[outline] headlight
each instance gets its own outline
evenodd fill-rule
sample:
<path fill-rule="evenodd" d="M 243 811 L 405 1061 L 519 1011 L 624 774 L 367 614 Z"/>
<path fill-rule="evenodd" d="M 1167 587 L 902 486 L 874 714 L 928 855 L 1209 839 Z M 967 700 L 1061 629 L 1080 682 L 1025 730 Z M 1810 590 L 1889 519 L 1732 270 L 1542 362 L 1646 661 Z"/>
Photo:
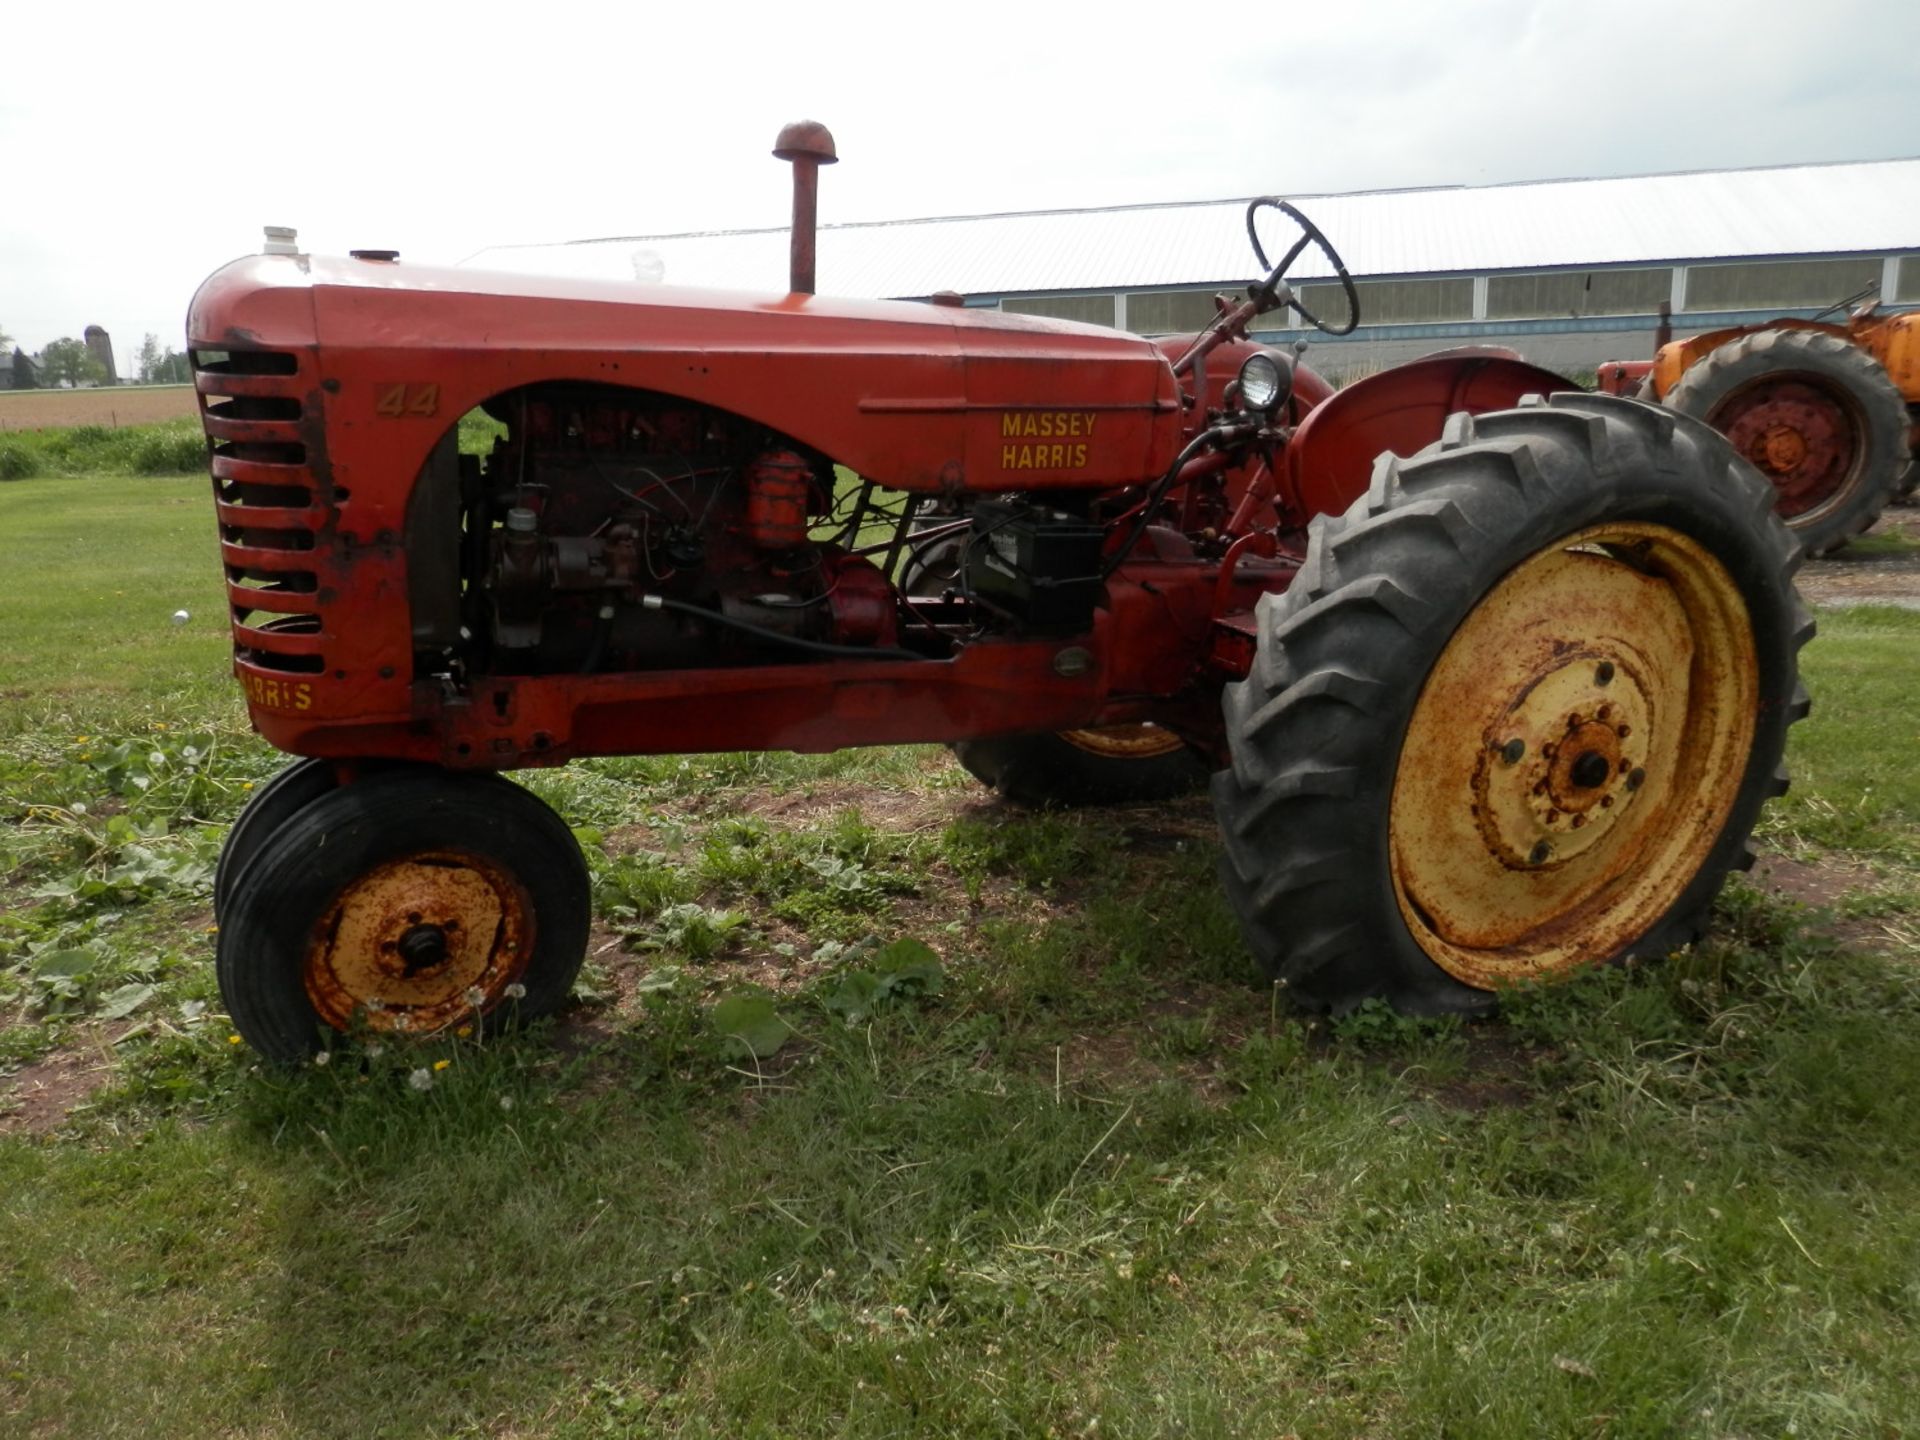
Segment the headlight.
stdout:
<path fill-rule="evenodd" d="M 1266 351 L 1260 351 L 1248 356 L 1238 374 L 1238 385 L 1241 402 L 1249 411 L 1269 413 L 1288 397 L 1292 384 L 1292 368 L 1290 360 Z"/>

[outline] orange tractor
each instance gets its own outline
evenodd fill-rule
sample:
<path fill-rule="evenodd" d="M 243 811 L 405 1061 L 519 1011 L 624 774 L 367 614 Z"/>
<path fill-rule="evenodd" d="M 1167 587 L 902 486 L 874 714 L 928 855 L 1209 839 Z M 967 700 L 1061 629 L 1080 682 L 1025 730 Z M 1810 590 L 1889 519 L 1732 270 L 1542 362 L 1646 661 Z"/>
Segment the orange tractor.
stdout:
<path fill-rule="evenodd" d="M 1920 446 L 1920 312 L 1881 313 L 1870 303 L 1854 311 L 1845 324 L 1791 318 L 1721 330 L 1661 344 L 1653 362 L 1608 362 L 1598 370 L 1601 391 L 1657 401 L 1713 425 L 1774 485 L 1779 513 L 1811 556 L 1834 550 L 1871 526 L 1889 502 L 1911 493 L 1920 471 L 1910 457 Z"/>
<path fill-rule="evenodd" d="M 1311 244 L 1355 292 L 1327 238 L 1286 202 L 1255 200 L 1246 218 L 1260 273 L 1201 334 L 1157 340 L 958 304 L 829 300 L 813 293 L 816 170 L 836 157 L 823 126 L 786 129 L 775 152 L 796 166 L 791 280 L 783 293 L 718 292 L 411 267 L 384 250 L 331 259 L 282 250 L 233 262 L 203 283 L 188 315 L 239 677 L 258 732 L 299 759 L 259 791 L 229 835 L 216 880 L 219 982 L 236 1027 L 264 1055 L 293 1061 L 352 1028 L 415 1035 L 555 1011 L 567 999 L 588 938 L 589 883 L 574 835 L 543 801 L 498 773 L 597 755 L 950 743 L 981 779 L 1032 801 L 1144 798 L 1210 782 L 1223 836 L 1222 880 L 1253 953 L 1305 1004 L 1341 1011 L 1374 997 L 1424 1014 L 1485 1010 L 1501 986 L 1666 951 L 1697 936 L 1767 797 L 1779 793 L 1786 728 L 1806 711 L 1795 656 L 1812 630 L 1790 584 L 1799 549 L 1774 516 L 1768 486 L 1707 426 L 1653 405 L 1592 393 L 1499 352 L 1453 352 L 1380 373 L 1340 392 L 1247 334 L 1257 317 L 1295 303 L 1286 273 Z M 457 422 L 477 408 L 501 430 L 486 456 L 461 453 Z M 1288 247 L 1271 262 L 1259 223 L 1288 223 Z"/>

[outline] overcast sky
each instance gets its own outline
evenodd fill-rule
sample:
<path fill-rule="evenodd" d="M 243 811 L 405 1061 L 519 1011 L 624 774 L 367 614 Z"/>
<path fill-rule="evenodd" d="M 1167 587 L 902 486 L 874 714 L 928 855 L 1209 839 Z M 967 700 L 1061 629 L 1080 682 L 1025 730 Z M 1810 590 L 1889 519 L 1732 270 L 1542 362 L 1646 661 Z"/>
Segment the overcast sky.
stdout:
<path fill-rule="evenodd" d="M 1672 0 L 1623 6 L 1594 0 L 1340 0 L 1325 3 L 1006 5 L 977 1 L 881 5 L 486 3 L 45 3 L 11 0 L 0 13 L 0 328 L 31 349 L 96 322 L 110 330 L 124 368 L 148 330 L 177 347 L 193 287 L 224 260 L 258 248 L 262 224 L 297 225 L 305 249 L 398 248 L 406 261 L 453 262 L 491 244 L 785 223 L 789 173 L 767 153 L 783 122 L 809 116 L 832 127 L 843 162 L 823 174 L 822 222 L 1920 155 L 1920 0 Z M 742 288 L 783 288 L 784 275 L 740 276 Z"/>

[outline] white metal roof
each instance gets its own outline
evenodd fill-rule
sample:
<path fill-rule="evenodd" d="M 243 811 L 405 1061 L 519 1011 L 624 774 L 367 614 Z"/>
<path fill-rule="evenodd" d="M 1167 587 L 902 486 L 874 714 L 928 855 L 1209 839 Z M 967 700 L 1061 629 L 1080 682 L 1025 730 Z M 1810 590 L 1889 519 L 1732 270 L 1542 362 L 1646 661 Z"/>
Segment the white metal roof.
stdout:
<path fill-rule="evenodd" d="M 1358 275 L 1401 275 L 1920 249 L 1920 158 L 1883 161 L 1296 197 Z M 1249 278 L 1253 265 L 1242 222 L 1245 199 L 821 226 L 818 241 L 818 281 L 822 293 L 879 297 L 1089 290 L 1225 283 Z M 785 289 L 787 231 L 772 229 L 611 238 L 483 250 L 465 263 L 505 271 L 612 279 L 656 279 L 676 285 Z M 1295 279 L 1329 274 L 1311 253 L 1294 268 Z M 1271 216 L 1262 230 L 1286 244 L 1287 223 Z"/>

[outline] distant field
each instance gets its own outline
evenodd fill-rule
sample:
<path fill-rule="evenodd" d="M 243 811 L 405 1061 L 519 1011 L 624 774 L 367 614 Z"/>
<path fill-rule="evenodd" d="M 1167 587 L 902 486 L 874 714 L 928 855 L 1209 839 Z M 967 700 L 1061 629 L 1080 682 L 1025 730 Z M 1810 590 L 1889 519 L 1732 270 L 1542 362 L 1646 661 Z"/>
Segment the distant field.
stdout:
<path fill-rule="evenodd" d="M 85 425 L 126 426 L 191 417 L 198 413 L 192 385 L 121 386 L 90 389 L 11 391 L 0 392 L 0 431 Z"/>

